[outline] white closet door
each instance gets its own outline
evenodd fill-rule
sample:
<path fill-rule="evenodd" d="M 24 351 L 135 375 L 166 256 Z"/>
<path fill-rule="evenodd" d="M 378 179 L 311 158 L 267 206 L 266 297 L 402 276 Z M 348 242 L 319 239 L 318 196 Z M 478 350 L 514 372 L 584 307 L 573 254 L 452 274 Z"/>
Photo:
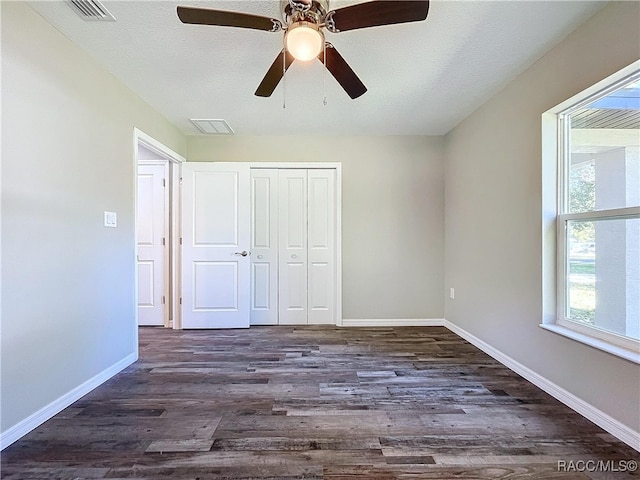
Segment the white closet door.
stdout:
<path fill-rule="evenodd" d="M 249 328 L 250 261 L 249 257 L 250 231 L 250 169 L 247 163 L 212 163 L 188 162 L 182 166 L 182 259 L 182 328 Z"/>
<path fill-rule="evenodd" d="M 335 169 L 310 169 L 308 173 L 308 313 L 308 324 L 336 324 L 335 314 L 336 254 L 335 176 Z"/>
<path fill-rule="evenodd" d="M 307 169 L 284 169 L 278 171 L 279 181 L 279 266 L 278 270 L 279 284 L 279 324 L 307 324 Z"/>
<path fill-rule="evenodd" d="M 251 268 L 250 321 L 251 325 L 278 325 L 278 169 L 251 169 L 252 224 L 251 241 Z"/>

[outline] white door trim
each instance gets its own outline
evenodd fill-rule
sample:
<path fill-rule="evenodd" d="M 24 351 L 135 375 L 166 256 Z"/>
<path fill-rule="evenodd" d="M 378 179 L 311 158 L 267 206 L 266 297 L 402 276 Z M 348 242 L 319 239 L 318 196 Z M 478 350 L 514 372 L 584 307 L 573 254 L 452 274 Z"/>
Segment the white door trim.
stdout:
<path fill-rule="evenodd" d="M 138 147 L 141 145 L 167 160 L 171 171 L 170 194 L 170 210 L 169 215 L 171 227 L 170 236 L 176 241 L 170 241 L 172 264 L 172 272 L 171 283 L 173 287 L 169 293 L 171 300 L 171 306 L 170 317 L 173 318 L 174 328 L 180 328 L 181 321 L 178 307 L 180 287 L 179 280 L 179 268 L 180 254 L 178 238 L 180 221 L 179 214 L 179 192 L 180 164 L 186 161 L 184 157 L 137 128 L 134 128 L 133 137 L 133 198 L 134 212 L 137 212 L 137 185 Z M 134 315 L 136 328 L 134 338 L 134 348 L 137 355 L 138 350 L 138 296 L 137 289 L 138 281 L 137 268 L 134 268 L 134 299 L 135 311 Z M 134 224 L 133 256 L 132 261 L 136 265 L 137 242 L 138 234 L 136 221 Z"/>
<path fill-rule="evenodd" d="M 137 148 L 138 144 L 142 144 L 146 148 L 174 163 L 182 163 L 186 161 L 185 158 L 171 149 L 137 128 L 134 128 L 134 146 Z M 135 154 L 136 158 L 136 165 L 137 163 L 137 149 Z"/>
<path fill-rule="evenodd" d="M 340 170 L 343 165 L 339 162 L 248 162 L 251 169 L 333 169 Z"/>

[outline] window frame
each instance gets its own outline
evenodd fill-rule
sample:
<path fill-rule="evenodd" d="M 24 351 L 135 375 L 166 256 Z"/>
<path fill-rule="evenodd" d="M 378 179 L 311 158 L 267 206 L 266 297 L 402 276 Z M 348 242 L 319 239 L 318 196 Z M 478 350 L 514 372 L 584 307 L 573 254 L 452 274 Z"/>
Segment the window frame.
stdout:
<path fill-rule="evenodd" d="M 543 203 L 552 197 L 545 195 L 545 184 L 555 173 L 555 211 L 551 222 L 546 222 L 555 228 L 554 245 L 543 237 L 543 255 L 556 257 L 552 283 L 556 286 L 554 299 L 546 299 L 542 310 L 547 310 L 540 327 L 552 331 L 631 361 L 640 364 L 640 340 L 635 339 L 593 326 L 580 323 L 567 318 L 569 292 L 567 279 L 569 259 L 567 233 L 569 222 L 577 220 L 590 221 L 640 218 L 640 206 L 635 206 L 575 213 L 568 213 L 569 199 L 568 178 L 570 163 L 570 127 L 569 114 L 607 95 L 628 83 L 640 80 L 640 60 L 627 67 L 569 99 L 542 115 L 543 161 Z M 543 282 L 543 290 L 547 295 L 551 294 L 549 269 L 543 264 Z M 551 131 L 555 133 L 554 138 L 550 138 Z M 545 170 L 553 172 L 545 175 Z"/>

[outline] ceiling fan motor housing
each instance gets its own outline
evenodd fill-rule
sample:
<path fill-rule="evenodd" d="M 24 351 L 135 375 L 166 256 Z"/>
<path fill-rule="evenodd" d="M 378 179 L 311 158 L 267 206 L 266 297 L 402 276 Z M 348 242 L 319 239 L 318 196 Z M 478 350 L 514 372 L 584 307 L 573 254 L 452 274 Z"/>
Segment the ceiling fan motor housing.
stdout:
<path fill-rule="evenodd" d="M 322 24 L 328 11 L 328 0 L 281 0 L 281 8 L 283 19 L 286 25 L 290 25 L 296 22 L 306 21 L 318 25 Z"/>

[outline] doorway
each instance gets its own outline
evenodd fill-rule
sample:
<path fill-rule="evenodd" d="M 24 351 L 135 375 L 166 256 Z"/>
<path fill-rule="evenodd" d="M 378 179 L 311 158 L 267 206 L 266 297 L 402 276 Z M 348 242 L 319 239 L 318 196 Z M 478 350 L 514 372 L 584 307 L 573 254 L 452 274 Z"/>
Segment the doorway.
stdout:
<path fill-rule="evenodd" d="M 179 251 L 177 239 L 179 238 L 179 170 L 184 158 L 146 134 L 136 129 L 134 135 L 135 161 L 136 261 L 136 317 L 138 326 L 156 326 L 180 328 L 180 314 L 178 306 L 174 300 L 179 294 Z"/>

